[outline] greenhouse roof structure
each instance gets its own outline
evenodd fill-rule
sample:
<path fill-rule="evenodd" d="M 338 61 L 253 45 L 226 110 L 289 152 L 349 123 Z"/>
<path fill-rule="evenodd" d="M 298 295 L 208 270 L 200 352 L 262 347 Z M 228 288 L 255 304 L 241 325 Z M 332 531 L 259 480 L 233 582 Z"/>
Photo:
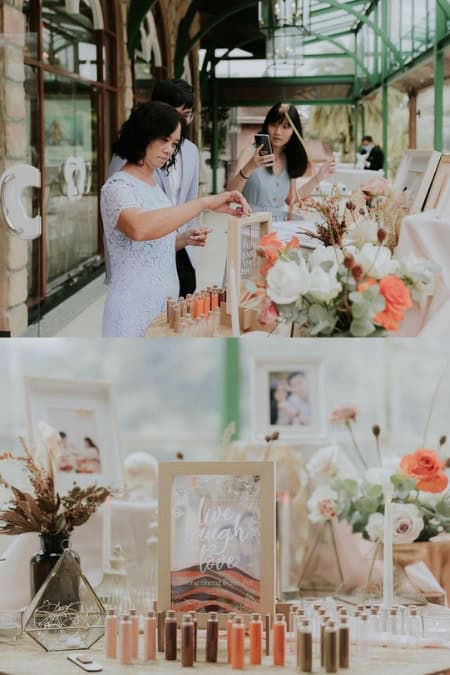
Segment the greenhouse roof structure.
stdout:
<path fill-rule="evenodd" d="M 221 106 L 267 106 L 280 99 L 303 105 L 354 105 L 356 131 L 358 127 L 358 109 L 365 98 L 380 92 L 382 99 L 383 129 L 383 146 L 387 146 L 389 107 L 388 88 L 393 87 L 414 98 L 421 89 L 434 85 L 434 145 L 436 150 L 443 149 L 444 78 L 450 78 L 450 7 L 450 0 L 254 0 L 228 0 L 223 2 L 208 0 L 191 0 L 179 27 L 176 45 L 175 76 L 182 77 L 185 60 L 196 45 L 201 49 L 201 74 L 202 102 L 215 111 Z M 308 8 L 309 22 L 301 36 L 303 57 L 301 66 L 292 73 L 274 58 L 270 65 L 266 57 L 270 34 L 262 28 L 262 18 L 271 17 L 282 7 L 294 5 Z M 138 43 L 140 22 L 156 0 L 132 0 L 129 15 L 129 47 L 131 56 Z"/>

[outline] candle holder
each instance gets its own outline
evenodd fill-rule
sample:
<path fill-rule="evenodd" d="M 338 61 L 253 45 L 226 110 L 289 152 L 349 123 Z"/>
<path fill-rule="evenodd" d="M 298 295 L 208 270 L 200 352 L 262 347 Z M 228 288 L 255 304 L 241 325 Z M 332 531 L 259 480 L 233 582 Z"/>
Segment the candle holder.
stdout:
<path fill-rule="evenodd" d="M 383 604 L 383 581 L 384 549 L 382 541 L 377 541 L 374 546 L 369 569 L 367 580 L 363 587 L 350 588 L 346 587 L 345 599 L 350 602 L 356 604 L 363 604 L 368 602 L 376 604 Z M 401 553 L 394 544 L 393 549 L 393 604 L 398 605 L 426 605 L 427 601 L 425 597 L 409 578 L 402 564 Z M 341 592 L 340 597 L 345 598 Z"/>
<path fill-rule="evenodd" d="M 104 635 L 105 609 L 81 570 L 76 558 L 70 550 L 66 550 L 43 584 L 27 610 L 24 620 L 25 624 L 25 632 L 47 651 L 56 651 L 88 649 Z"/>
<path fill-rule="evenodd" d="M 23 630 L 23 611 L 7 610 L 0 610 L 0 643 L 2 644 L 15 645 L 18 638 L 22 636 Z"/>
<path fill-rule="evenodd" d="M 316 596 L 331 595 L 342 592 L 344 588 L 344 578 L 343 569 L 336 542 L 333 520 L 327 519 L 318 528 L 310 549 L 306 553 L 298 584 L 300 595 L 312 595 Z"/>

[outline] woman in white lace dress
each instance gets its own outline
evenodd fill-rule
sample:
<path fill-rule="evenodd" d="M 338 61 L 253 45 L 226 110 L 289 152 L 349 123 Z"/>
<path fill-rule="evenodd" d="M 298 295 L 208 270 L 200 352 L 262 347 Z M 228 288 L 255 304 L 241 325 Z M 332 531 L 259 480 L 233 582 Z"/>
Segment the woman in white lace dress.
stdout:
<path fill-rule="evenodd" d="M 192 229 L 178 234 L 177 229 L 200 214 L 205 209 L 236 215 L 249 212 L 248 204 L 239 192 L 233 191 L 194 200 L 174 207 L 155 180 L 154 170 L 170 166 L 178 149 L 181 138 L 181 123 L 179 113 L 170 106 L 156 101 L 137 105 L 123 126 L 113 148 L 114 154 L 128 160 L 122 170 L 115 173 L 104 185 L 101 192 L 101 208 L 104 230 L 108 278 L 103 324 L 103 337 L 143 337 L 149 325 L 164 309 L 167 296 L 177 297 L 179 288 L 175 254 L 178 249 L 188 245 L 204 246 L 209 229 Z"/>

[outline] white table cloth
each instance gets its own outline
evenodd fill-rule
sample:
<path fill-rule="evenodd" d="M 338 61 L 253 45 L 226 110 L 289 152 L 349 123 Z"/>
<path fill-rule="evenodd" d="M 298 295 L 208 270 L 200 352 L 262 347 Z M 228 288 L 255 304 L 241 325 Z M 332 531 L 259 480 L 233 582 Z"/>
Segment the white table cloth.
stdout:
<path fill-rule="evenodd" d="M 401 328 L 394 336 L 399 337 L 411 337 L 450 338 L 450 216 L 440 217 L 434 210 L 407 217 L 402 222 L 399 242 L 396 252 L 397 259 L 413 252 L 416 256 L 428 258 L 441 266 L 441 282 L 435 293 L 434 297 L 429 299 L 422 307 L 415 307 L 407 313 Z"/>
<path fill-rule="evenodd" d="M 344 183 L 351 191 L 356 191 L 363 185 L 374 178 L 378 178 L 384 175 L 382 171 L 379 171 L 360 169 L 352 167 L 346 168 L 342 168 L 338 165 L 335 173 L 330 176 L 327 180 L 334 184 Z"/>

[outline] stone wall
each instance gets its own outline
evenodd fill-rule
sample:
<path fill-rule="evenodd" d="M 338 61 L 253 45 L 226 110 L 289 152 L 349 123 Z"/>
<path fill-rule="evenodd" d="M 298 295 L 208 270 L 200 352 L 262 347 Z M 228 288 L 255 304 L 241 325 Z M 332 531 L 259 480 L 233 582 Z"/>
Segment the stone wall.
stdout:
<path fill-rule="evenodd" d="M 0 6 L 0 112 L 0 174 L 10 167 L 26 161 L 25 104 L 23 51 L 24 39 L 24 18 L 22 12 L 22 0 L 3 0 Z M 8 231 L 6 224 L 0 214 L 0 331 L 19 336 L 27 326 L 27 243 Z"/>

